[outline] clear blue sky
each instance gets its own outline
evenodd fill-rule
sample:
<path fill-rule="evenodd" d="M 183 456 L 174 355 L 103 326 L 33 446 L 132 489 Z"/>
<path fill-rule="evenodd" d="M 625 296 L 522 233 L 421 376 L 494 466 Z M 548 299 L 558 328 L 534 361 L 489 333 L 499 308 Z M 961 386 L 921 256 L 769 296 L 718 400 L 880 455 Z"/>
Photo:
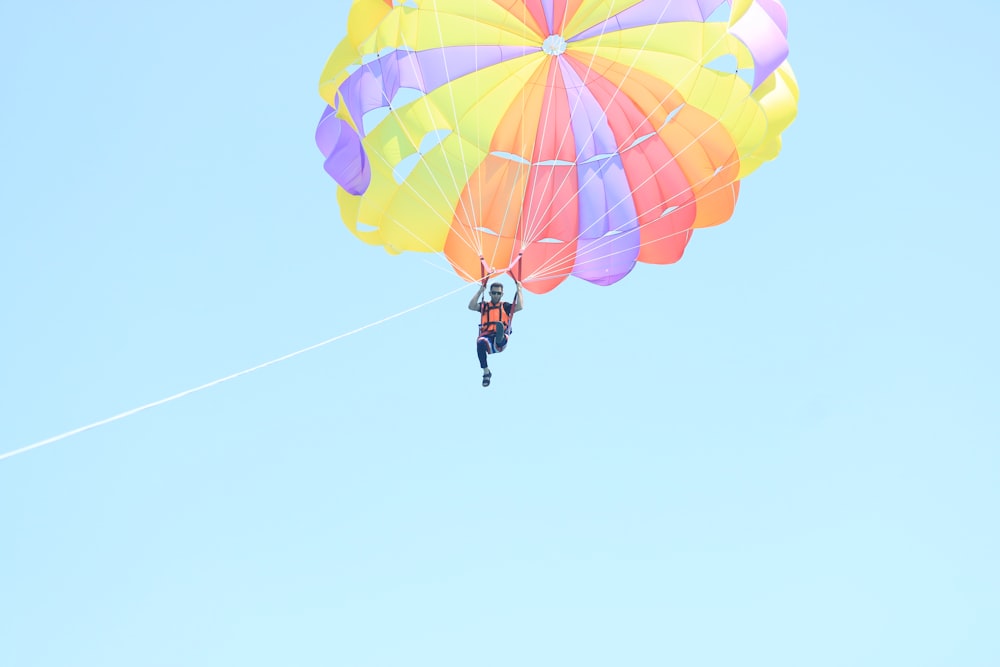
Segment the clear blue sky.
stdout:
<path fill-rule="evenodd" d="M 286 362 L 0 462 L 0 664 L 13 667 L 286 665 L 411 666 L 995 667 L 1000 661 L 1000 361 L 997 350 L 997 190 L 996 3 L 787 2 L 792 55 L 803 98 L 781 158 L 748 177 L 733 221 L 696 234 L 679 265 L 641 268 L 612 288 L 571 281 L 549 295 L 528 297 L 509 351 L 492 362 L 494 386 L 480 388 L 469 289 Z M 0 294 L 0 454 L 191 388 L 365 325 L 461 287 L 440 257 L 393 257 L 355 241 L 338 221 L 334 185 L 323 171 L 312 133 L 323 107 L 315 89 L 324 61 L 343 34 L 348 2 L 248 3 L 38 2 L 0 3 Z M 598 314 L 582 328 L 574 324 L 582 306 Z"/>

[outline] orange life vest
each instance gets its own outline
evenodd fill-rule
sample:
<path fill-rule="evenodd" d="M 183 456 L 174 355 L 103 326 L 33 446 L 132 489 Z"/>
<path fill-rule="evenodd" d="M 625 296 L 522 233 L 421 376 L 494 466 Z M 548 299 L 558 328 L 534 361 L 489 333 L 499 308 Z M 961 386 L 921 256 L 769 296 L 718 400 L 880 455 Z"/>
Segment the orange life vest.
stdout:
<path fill-rule="evenodd" d="M 502 301 L 494 305 L 491 301 L 485 301 L 480 304 L 481 319 L 480 328 L 480 335 L 488 335 L 494 333 L 494 325 L 499 322 L 503 324 L 505 332 L 510 332 L 511 316 L 504 306 L 511 304 L 506 304 Z"/>

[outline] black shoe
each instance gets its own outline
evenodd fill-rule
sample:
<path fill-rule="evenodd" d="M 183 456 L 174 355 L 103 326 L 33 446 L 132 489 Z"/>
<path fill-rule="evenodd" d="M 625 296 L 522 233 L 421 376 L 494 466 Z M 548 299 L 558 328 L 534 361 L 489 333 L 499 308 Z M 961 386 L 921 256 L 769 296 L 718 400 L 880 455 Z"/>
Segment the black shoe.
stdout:
<path fill-rule="evenodd" d="M 498 350 L 502 348 L 506 345 L 507 341 L 506 333 L 501 325 L 497 325 L 494 335 L 494 345 Z"/>

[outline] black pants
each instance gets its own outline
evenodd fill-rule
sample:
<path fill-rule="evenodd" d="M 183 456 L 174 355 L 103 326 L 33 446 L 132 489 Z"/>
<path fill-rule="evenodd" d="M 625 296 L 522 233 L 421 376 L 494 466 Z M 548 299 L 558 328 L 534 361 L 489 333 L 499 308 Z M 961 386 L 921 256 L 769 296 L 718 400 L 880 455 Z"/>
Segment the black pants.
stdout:
<path fill-rule="evenodd" d="M 493 335 L 483 334 L 477 339 L 477 352 L 479 359 L 481 368 L 487 368 L 487 355 L 491 353 L 498 353 L 504 350 L 508 342 L 508 338 L 502 326 L 498 325 L 496 331 Z"/>

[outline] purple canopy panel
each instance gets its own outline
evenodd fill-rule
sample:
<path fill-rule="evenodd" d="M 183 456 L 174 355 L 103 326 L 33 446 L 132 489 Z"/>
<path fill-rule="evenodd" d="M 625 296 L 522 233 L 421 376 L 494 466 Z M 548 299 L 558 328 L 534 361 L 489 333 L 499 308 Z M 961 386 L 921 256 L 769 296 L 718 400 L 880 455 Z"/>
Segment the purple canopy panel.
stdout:
<path fill-rule="evenodd" d="M 754 60 L 755 70 L 753 89 L 755 89 L 777 69 L 788 56 L 787 33 L 787 17 L 784 9 L 778 0 L 756 0 L 742 17 L 731 27 L 730 32 L 744 43 Z M 724 3 L 732 4 L 732 0 L 643 0 L 607 20 L 593 26 L 567 40 L 576 41 L 619 30 L 676 21 L 692 21 L 703 22 Z"/>
<path fill-rule="evenodd" d="M 581 163 L 600 155 L 608 155 L 616 153 L 618 149 L 617 141 L 607 122 L 604 109 L 571 65 L 565 59 L 560 59 L 559 63 L 561 75 L 566 86 L 566 91 L 570 114 L 570 127 L 558 129 L 562 132 L 571 130 L 576 149 L 576 161 Z"/>
<path fill-rule="evenodd" d="M 339 89 L 350 116 L 357 122 L 369 111 L 388 106 L 401 87 L 418 90 L 426 94 L 448 83 L 478 70 L 540 50 L 540 47 L 522 47 L 474 45 L 437 48 L 419 52 L 404 50 L 395 50 L 361 66 L 346 79 Z"/>
<path fill-rule="evenodd" d="M 781 31 L 783 35 L 787 36 L 788 32 L 787 17 L 786 13 L 781 3 L 776 0 L 757 0 L 757 3 L 764 9 Z"/>
<path fill-rule="evenodd" d="M 605 33 L 631 28 L 680 21 L 689 21 L 702 22 L 727 0 L 644 0 L 612 17 L 572 37 L 573 41 L 585 39 Z"/>
<path fill-rule="evenodd" d="M 620 280 L 635 267 L 639 245 L 639 229 L 594 239 L 579 239 L 575 264 L 572 275 L 599 285 L 610 285 Z"/>
<path fill-rule="evenodd" d="M 782 5 L 774 0 L 757 0 L 743 16 L 731 27 L 730 32 L 742 42 L 751 53 L 755 66 L 753 89 L 756 90 L 787 58 L 789 51 L 787 40 L 787 18 Z"/>
<path fill-rule="evenodd" d="M 325 157 L 324 168 L 335 181 L 348 192 L 353 195 L 363 194 L 368 188 L 371 178 L 370 165 L 359 136 L 350 124 L 334 115 L 335 110 L 329 105 L 324 112 L 317 127 L 315 138 L 318 147 Z"/>

